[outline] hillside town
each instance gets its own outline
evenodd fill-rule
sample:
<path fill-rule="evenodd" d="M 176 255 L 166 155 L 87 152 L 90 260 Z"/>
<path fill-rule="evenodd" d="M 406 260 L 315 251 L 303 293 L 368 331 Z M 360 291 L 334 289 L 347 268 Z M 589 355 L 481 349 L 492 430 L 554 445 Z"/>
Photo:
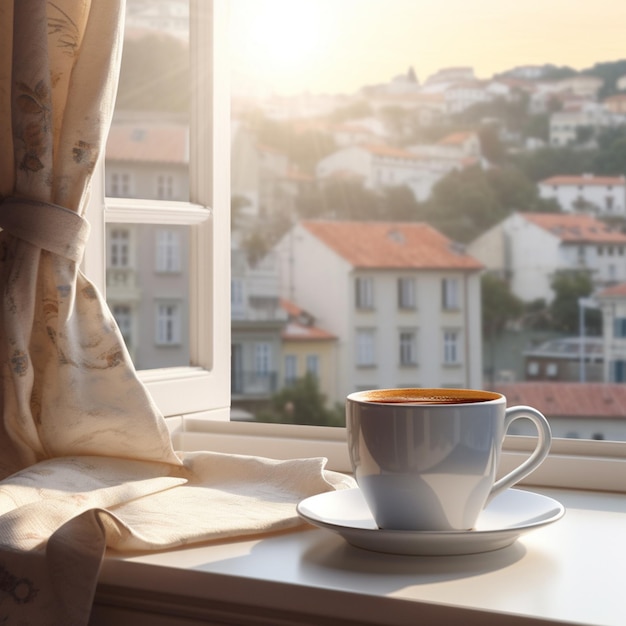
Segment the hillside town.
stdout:
<path fill-rule="evenodd" d="M 312 380 L 327 412 L 318 423 L 333 423 L 333 411 L 352 390 L 402 386 L 493 388 L 520 403 L 534 405 L 548 413 L 556 436 L 626 440 L 626 118 L 626 60 L 579 72 L 546 64 L 518 67 L 489 78 L 476 77 L 472 67 L 448 67 L 420 80 L 411 66 L 382 84 L 365 86 L 356 93 L 253 97 L 233 92 L 231 138 L 231 230 L 232 405 L 234 419 L 298 420 L 289 391 Z M 185 277 L 188 233 L 185 227 L 109 225 L 108 300 L 139 368 L 188 364 L 185 306 L 187 281 L 165 285 L 173 273 Z M 188 129 L 184 114 L 155 115 L 130 108 L 117 110 L 106 153 L 106 192 L 108 196 L 183 200 L 188 198 Z M 491 277 L 518 306 L 507 313 L 485 305 L 485 276 Z M 146 328 L 137 320 L 150 318 L 139 285 L 168 294 L 157 303 L 156 330 Z M 580 281 L 569 301 L 570 324 L 555 322 L 563 292 L 556 278 Z M 133 250 L 141 241 L 151 242 L 148 256 Z M 156 259 L 157 272 L 150 272 L 148 259 Z"/>

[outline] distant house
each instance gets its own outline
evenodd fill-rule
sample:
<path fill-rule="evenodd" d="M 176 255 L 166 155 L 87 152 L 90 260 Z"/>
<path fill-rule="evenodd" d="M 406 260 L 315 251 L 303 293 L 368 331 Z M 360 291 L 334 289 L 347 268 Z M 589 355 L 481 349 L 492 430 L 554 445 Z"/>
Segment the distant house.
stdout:
<path fill-rule="evenodd" d="M 234 407 L 245 410 L 259 408 L 280 388 L 279 374 L 281 369 L 282 333 L 287 323 L 288 315 L 281 305 L 279 294 L 279 270 L 275 255 L 269 255 L 253 267 L 248 261 L 245 250 L 238 245 L 237 239 L 233 238 L 231 246 L 231 392 Z"/>
<path fill-rule="evenodd" d="M 620 114 L 626 114 L 626 93 L 619 93 L 608 97 L 602 102 L 605 108 L 613 113 Z"/>
<path fill-rule="evenodd" d="M 109 132 L 106 150 L 106 167 L 105 190 L 107 195 L 113 197 L 151 198 L 167 200 L 187 200 L 189 196 L 188 167 L 189 161 L 189 135 L 188 126 L 184 123 L 156 121 L 129 116 L 124 119 L 114 121 Z"/>
<path fill-rule="evenodd" d="M 549 303 L 553 298 L 551 279 L 558 270 L 583 270 L 589 272 L 596 290 L 626 280 L 626 235 L 589 215 L 581 214 L 543 213 L 526 213 L 516 212 L 484 233 L 468 245 L 468 252 L 483 263 L 488 269 L 504 277 L 508 282 L 513 293 L 526 302 L 544 298 Z"/>
<path fill-rule="evenodd" d="M 605 362 L 604 380 L 617 383 L 626 383 L 626 283 L 623 282 L 600 291 L 594 297 L 599 304 L 603 314 L 603 334 Z"/>
<path fill-rule="evenodd" d="M 317 379 L 320 391 L 325 397 L 328 405 L 332 406 L 337 398 L 337 345 L 338 341 L 336 336 L 317 326 L 315 318 L 292 302 L 282 299 L 281 306 L 287 313 L 288 320 L 282 331 L 282 362 L 280 387 L 288 387 L 306 375 L 311 375 Z"/>
<path fill-rule="evenodd" d="M 280 241 L 274 250 L 280 259 L 283 297 L 296 301 L 303 309 L 316 311 L 316 323 L 338 338 L 337 401 L 342 402 L 347 394 L 356 389 L 401 386 L 480 386 L 482 382 L 480 283 L 481 264 L 436 230 L 423 223 L 320 221 L 305 221 L 298 224 Z"/>
<path fill-rule="evenodd" d="M 602 337 L 567 337 L 549 339 L 536 347 L 524 350 L 525 376 L 526 381 L 575 382 L 604 382 L 604 341 Z"/>
<path fill-rule="evenodd" d="M 555 199 L 559 204 L 562 210 L 569 213 L 578 212 L 592 212 L 599 216 L 611 217 L 618 216 L 623 218 L 626 214 L 626 178 L 622 176 L 595 176 L 591 174 L 584 174 L 579 176 L 563 175 L 551 177 L 538 182 L 539 196 L 546 199 Z"/>
<path fill-rule="evenodd" d="M 545 382 L 523 382 L 519 383 L 498 383 L 493 390 L 505 395 L 508 406 L 523 405 L 535 407 L 547 416 L 554 437 L 564 438 L 622 440 L 626 439 L 626 385 L 619 384 L 564 382 L 557 383 Z M 510 434 L 531 435 L 535 433 L 531 424 L 527 424 L 525 420 L 517 420 L 509 430 Z"/>

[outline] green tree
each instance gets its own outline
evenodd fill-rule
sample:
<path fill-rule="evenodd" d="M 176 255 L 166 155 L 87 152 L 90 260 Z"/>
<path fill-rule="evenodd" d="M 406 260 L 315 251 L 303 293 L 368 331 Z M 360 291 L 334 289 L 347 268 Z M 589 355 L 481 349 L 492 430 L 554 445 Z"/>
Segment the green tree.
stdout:
<path fill-rule="evenodd" d="M 582 270 L 561 270 L 556 272 L 551 282 L 551 286 L 555 295 L 550 307 L 551 318 L 554 329 L 564 333 L 577 334 L 579 330 L 579 299 L 589 297 L 593 288 L 590 272 Z M 590 309 L 585 312 L 585 333 L 596 335 L 600 335 L 602 322 L 600 312 L 594 309 Z"/>
<path fill-rule="evenodd" d="M 264 422 L 326 426 L 345 426 L 345 418 L 343 408 L 338 406 L 332 409 L 327 408 L 325 396 L 320 392 L 317 378 L 309 373 L 304 378 L 298 379 L 293 386 L 287 387 L 272 396 L 269 409 L 262 411 L 255 417 L 256 421 Z"/>

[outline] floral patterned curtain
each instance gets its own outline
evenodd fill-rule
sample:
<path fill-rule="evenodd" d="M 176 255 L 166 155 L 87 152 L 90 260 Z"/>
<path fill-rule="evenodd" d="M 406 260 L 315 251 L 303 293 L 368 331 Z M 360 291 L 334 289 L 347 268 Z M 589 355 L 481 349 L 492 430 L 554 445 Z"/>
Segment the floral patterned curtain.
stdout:
<path fill-rule="evenodd" d="M 324 470 L 325 459 L 278 461 L 205 452 L 183 454 L 173 451 L 165 422 L 136 375 L 119 330 L 100 293 L 78 269 L 90 231 L 84 215 L 93 170 L 102 152 L 112 115 L 121 51 L 124 0 L 1 0 L 0 7 L 0 345 L 0 619 L 3 624 L 85 624 L 89 617 L 100 561 L 107 546 L 119 550 L 154 549 L 299 525 L 294 503 L 304 496 L 352 484 Z"/>

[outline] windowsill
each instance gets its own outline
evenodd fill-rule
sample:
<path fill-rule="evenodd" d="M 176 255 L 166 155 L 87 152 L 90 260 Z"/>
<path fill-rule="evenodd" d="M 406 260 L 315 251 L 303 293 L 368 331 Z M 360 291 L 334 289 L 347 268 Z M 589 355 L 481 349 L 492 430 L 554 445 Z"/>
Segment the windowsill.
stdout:
<path fill-rule="evenodd" d="M 301 530 L 245 539 L 205 544 L 167 552 L 126 555 L 109 554 L 103 564 L 91 623 L 95 625 L 151 623 L 162 625 L 211 623 L 230 624 L 384 624 L 402 626 L 417 623 L 479 625 L 501 624 L 506 614 L 506 625 L 568 623 L 598 626 L 617 626 L 623 624 L 623 565 L 626 561 L 626 494 L 577 490 L 532 488 L 560 501 L 567 508 L 566 516 L 551 525 L 527 533 L 507 548 L 477 555 L 438 557 L 410 557 L 379 554 L 349 546 L 343 539 L 327 530 L 305 528 Z"/>

